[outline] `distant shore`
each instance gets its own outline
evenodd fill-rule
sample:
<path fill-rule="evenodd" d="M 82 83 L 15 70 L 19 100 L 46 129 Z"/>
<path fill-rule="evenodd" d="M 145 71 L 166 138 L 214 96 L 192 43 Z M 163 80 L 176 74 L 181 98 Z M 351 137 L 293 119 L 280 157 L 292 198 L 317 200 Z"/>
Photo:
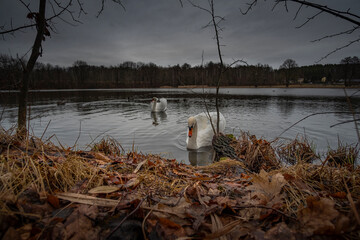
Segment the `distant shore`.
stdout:
<path fill-rule="evenodd" d="M 286 87 L 286 85 L 264 85 L 258 86 L 256 87 L 252 85 L 248 86 L 220 86 L 220 88 L 344 88 L 346 87 L 344 85 L 336 84 L 293 84 Z M 185 85 L 176 87 L 168 86 L 162 86 L 159 88 L 216 88 L 215 86 L 201 85 Z M 353 85 L 351 86 L 347 86 L 346 88 L 360 88 L 360 85 Z"/>

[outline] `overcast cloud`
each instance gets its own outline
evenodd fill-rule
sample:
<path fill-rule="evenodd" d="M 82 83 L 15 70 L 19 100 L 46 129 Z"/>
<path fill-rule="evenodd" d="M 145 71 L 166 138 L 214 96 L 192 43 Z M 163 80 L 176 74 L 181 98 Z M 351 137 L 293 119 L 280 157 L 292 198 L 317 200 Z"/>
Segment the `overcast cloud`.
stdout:
<path fill-rule="evenodd" d="M 47 38 L 43 45 L 44 52 L 40 62 L 63 66 L 70 66 L 77 60 L 82 60 L 92 65 L 114 66 L 126 61 L 153 63 L 164 66 L 188 63 L 193 66 L 201 64 L 202 52 L 204 52 L 204 62 L 218 61 L 213 28 L 201 28 L 211 21 L 208 14 L 191 6 L 184 0 L 182 8 L 178 0 L 123 0 L 126 12 L 118 5 L 108 0 L 102 14 L 96 19 L 96 15 L 101 6 L 101 0 L 84 1 L 84 7 L 88 14 L 81 17 L 82 24 L 71 26 L 59 20 L 56 21 L 56 33 L 52 33 L 51 38 Z M 246 8 L 246 0 L 217 0 L 215 4 L 215 12 L 226 19 L 222 24 L 223 29 L 221 43 L 225 45 L 222 49 L 225 62 L 230 64 L 233 60 L 241 59 L 250 64 L 268 64 L 276 69 L 288 58 L 294 59 L 300 66 L 313 64 L 322 57 L 333 50 L 346 44 L 350 41 L 359 38 L 359 32 L 349 35 L 327 39 L 312 44 L 311 40 L 353 28 L 352 24 L 324 13 L 300 29 L 295 29 L 314 14 L 314 9 L 304 9 L 295 21 L 293 19 L 297 9 L 297 5 L 291 5 L 287 13 L 282 5 L 271 11 L 273 1 L 269 0 L 265 2 L 259 0 L 259 4 L 245 16 L 241 14 L 239 8 Z M 16 33 L 15 36 L 8 35 L 0 41 L 0 53 L 21 56 L 28 52 L 34 40 L 35 30 L 30 29 L 25 31 Z M 0 0 L 0 26 L 10 27 L 11 21 L 14 27 L 26 23 L 26 9 L 16 0 Z M 358 42 L 324 59 L 320 64 L 337 63 L 343 58 L 349 56 L 360 56 L 360 43 Z M 322 0 L 317 2 L 342 10 L 346 10 L 350 8 L 353 13 L 360 14 L 360 0 Z M 207 1 L 195 1 L 206 7 Z M 31 1 L 36 6 L 38 1 Z M 52 15 L 49 10 L 47 16 Z"/>

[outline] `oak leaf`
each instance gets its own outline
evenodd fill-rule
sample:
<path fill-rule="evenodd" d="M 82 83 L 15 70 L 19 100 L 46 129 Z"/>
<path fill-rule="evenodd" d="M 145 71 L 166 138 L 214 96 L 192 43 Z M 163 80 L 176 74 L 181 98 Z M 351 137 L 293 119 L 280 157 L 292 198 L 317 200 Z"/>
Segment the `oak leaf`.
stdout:
<path fill-rule="evenodd" d="M 334 207 L 335 203 L 334 201 L 326 198 L 321 198 L 310 196 L 306 199 L 307 206 L 303 208 L 298 211 L 298 218 L 304 225 L 304 233 L 308 236 L 315 234 L 331 234 L 335 232 L 335 226 L 332 221 L 338 217 L 339 213 Z"/>

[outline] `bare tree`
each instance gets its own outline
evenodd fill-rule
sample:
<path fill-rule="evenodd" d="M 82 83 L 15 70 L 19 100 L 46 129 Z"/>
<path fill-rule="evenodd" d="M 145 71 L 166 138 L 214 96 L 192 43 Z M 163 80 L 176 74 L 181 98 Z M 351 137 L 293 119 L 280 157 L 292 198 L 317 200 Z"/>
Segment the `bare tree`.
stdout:
<path fill-rule="evenodd" d="M 297 67 L 298 67 L 297 63 L 292 59 L 286 59 L 282 65 L 281 64 L 280 69 L 284 69 L 285 73 L 286 85 L 287 88 L 289 85 L 291 76 L 294 71 L 292 70 Z"/>
<path fill-rule="evenodd" d="M 272 10 L 274 10 L 278 5 L 282 4 L 286 11 L 290 11 L 288 7 L 289 3 L 293 3 L 298 5 L 297 10 L 294 15 L 294 20 L 297 18 L 302 10 L 307 7 L 316 10 L 316 13 L 307 18 L 301 25 L 297 26 L 298 29 L 306 25 L 315 19 L 323 13 L 328 14 L 341 19 L 350 23 L 354 25 L 349 29 L 343 30 L 343 31 L 324 36 L 317 39 L 311 41 L 315 42 L 330 38 L 338 37 L 344 35 L 351 35 L 355 36 L 353 40 L 337 48 L 332 50 L 327 54 L 319 59 L 316 63 L 317 63 L 323 60 L 334 53 L 350 46 L 360 41 L 359 35 L 357 34 L 360 29 L 360 15 L 354 12 L 349 8 L 345 10 L 336 9 L 329 7 L 326 5 L 318 4 L 313 1 L 301 0 L 274 0 L 274 4 Z M 258 0 L 252 0 L 247 3 L 247 7 L 241 11 L 244 15 L 248 13 L 258 4 Z"/>
<path fill-rule="evenodd" d="M 342 66 L 342 73 L 345 87 L 351 86 L 351 80 L 355 74 L 357 70 L 360 63 L 360 59 L 358 57 L 354 56 L 355 57 L 347 57 L 341 60 L 340 63 Z"/>
<path fill-rule="evenodd" d="M 14 25 L 6 26 L 4 25 L 0 27 L 0 35 L 4 36 L 9 34 L 13 34 L 26 29 L 32 29 L 36 28 L 36 36 L 31 49 L 31 53 L 29 58 L 25 61 L 25 56 L 18 59 L 21 63 L 23 72 L 20 87 L 18 114 L 18 134 L 21 136 L 25 136 L 26 132 L 27 107 L 30 75 L 33 70 L 38 58 L 42 56 L 43 52 L 42 43 L 46 38 L 50 36 L 50 32 L 56 30 L 53 20 L 57 19 L 65 22 L 71 25 L 75 25 L 72 23 L 81 23 L 79 19 L 81 15 L 86 13 L 83 7 L 83 2 L 80 0 L 69 0 L 64 4 L 63 2 L 56 0 L 38 0 L 38 6 L 31 5 L 31 1 L 19 0 L 18 1 L 21 5 L 27 9 L 27 13 L 26 17 L 31 23 L 26 23 L 20 26 L 12 26 Z M 101 0 L 101 8 L 97 15 L 101 14 L 104 8 L 105 0 Z M 111 0 L 114 2 L 119 4 L 123 7 L 121 0 Z M 46 18 L 46 13 L 47 11 L 51 12 L 51 17 Z M 78 16 L 74 16 L 75 12 L 77 12 Z M 71 19 L 69 21 L 65 19 Z"/>

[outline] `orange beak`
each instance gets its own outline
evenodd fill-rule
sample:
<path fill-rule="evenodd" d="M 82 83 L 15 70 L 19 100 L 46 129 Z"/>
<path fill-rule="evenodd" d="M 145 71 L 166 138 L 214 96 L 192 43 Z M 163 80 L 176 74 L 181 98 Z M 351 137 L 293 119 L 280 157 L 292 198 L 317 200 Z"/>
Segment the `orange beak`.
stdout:
<path fill-rule="evenodd" d="M 188 137 L 192 137 L 192 133 L 193 127 L 189 127 Z"/>

